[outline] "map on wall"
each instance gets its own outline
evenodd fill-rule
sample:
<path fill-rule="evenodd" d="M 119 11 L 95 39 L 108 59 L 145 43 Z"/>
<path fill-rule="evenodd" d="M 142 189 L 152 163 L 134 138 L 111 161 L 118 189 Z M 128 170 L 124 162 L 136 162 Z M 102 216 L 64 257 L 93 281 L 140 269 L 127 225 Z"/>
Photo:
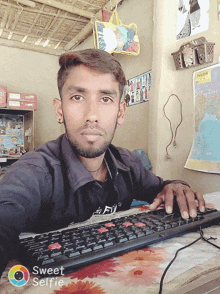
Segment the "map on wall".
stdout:
<path fill-rule="evenodd" d="M 186 37 L 200 33 L 208 29 L 209 25 L 209 1 L 207 0 L 177 0 L 177 29 L 176 38 L 177 40 L 182 39 Z"/>
<path fill-rule="evenodd" d="M 185 165 L 185 168 L 212 173 L 220 173 L 220 85 L 219 81 L 220 73 L 220 63 L 195 72 L 194 71 L 193 78 L 194 98 L 195 108 L 195 121 L 194 142 L 189 156 Z"/>

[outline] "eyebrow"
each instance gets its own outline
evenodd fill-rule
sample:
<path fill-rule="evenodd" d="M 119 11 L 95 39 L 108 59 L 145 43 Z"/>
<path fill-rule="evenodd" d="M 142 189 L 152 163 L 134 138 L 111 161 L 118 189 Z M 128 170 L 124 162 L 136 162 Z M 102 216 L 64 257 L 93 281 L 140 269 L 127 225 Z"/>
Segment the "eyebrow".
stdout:
<path fill-rule="evenodd" d="M 82 93 L 83 93 L 87 92 L 86 88 L 78 86 L 70 86 L 67 88 L 67 92 L 76 91 Z M 108 89 L 102 89 L 98 91 L 102 94 L 112 95 L 117 96 L 117 92 L 116 90 Z"/>
<path fill-rule="evenodd" d="M 86 90 L 84 87 L 74 86 L 70 86 L 67 88 L 67 92 L 75 91 L 83 93 L 87 91 Z"/>
<path fill-rule="evenodd" d="M 100 93 L 109 95 L 113 95 L 117 96 L 117 91 L 108 89 L 107 89 L 100 90 Z"/>

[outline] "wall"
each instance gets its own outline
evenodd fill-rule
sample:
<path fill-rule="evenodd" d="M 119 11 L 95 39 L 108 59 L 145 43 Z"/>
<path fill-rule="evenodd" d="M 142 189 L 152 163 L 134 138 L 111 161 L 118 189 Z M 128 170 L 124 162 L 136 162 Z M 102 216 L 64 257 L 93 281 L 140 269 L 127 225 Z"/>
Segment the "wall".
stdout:
<path fill-rule="evenodd" d="M 56 76 L 58 69 L 58 57 L 50 55 L 14 48 L 1 46 L 0 47 L 1 64 L 0 77 L 0 84 L 7 86 L 9 92 L 28 93 L 32 93 L 37 95 L 38 99 L 38 108 L 35 112 L 35 145 L 36 147 L 49 140 L 56 138 L 62 131 L 61 126 L 56 121 L 52 104 L 53 98 L 59 97 L 56 82 Z"/>
<path fill-rule="evenodd" d="M 136 23 L 138 28 L 138 33 L 140 41 L 141 54 L 137 56 L 130 56 L 119 54 L 113 54 L 121 63 L 127 79 L 129 79 L 152 69 L 152 58 L 153 52 L 152 45 L 153 23 L 153 0 L 125 0 L 118 8 L 119 17 L 124 24 Z M 149 101 L 144 103 L 127 107 L 126 119 L 123 125 L 118 126 L 113 142 L 115 145 L 124 147 L 133 150 L 137 148 L 141 148 L 146 152 L 148 152 L 149 112 Z M 79 50 L 87 48 L 94 48 L 93 37 L 91 36 L 75 49 Z"/>
<path fill-rule="evenodd" d="M 204 193 L 220 190 L 220 186 L 219 175 L 200 172 L 189 170 L 184 168 L 185 163 L 189 154 L 193 142 L 194 128 L 194 113 L 193 90 L 192 78 L 193 72 L 211 65 L 207 64 L 176 71 L 171 53 L 177 51 L 181 45 L 188 42 L 193 39 L 203 36 L 210 42 L 215 42 L 215 51 L 213 64 L 217 63 L 220 52 L 220 21 L 217 20 L 217 0 L 210 0 L 209 19 L 209 28 L 207 31 L 176 41 L 176 1 L 170 0 L 154 0 L 154 25 L 153 48 L 154 52 L 153 57 L 153 70 L 150 109 L 149 116 L 150 120 L 149 133 L 149 154 L 153 167 L 153 171 L 157 174 L 165 178 L 180 178 L 189 182 L 194 190 Z M 166 160 L 166 154 L 165 149 L 170 140 L 171 135 L 169 128 L 169 124 L 163 113 L 163 107 L 171 93 L 176 94 L 181 99 L 183 108 L 183 121 L 178 131 L 177 138 L 177 147 L 170 146 L 169 151 L 172 159 Z M 175 98 L 169 107 L 169 115 L 174 126 L 179 120 L 179 104 L 174 103 Z"/>

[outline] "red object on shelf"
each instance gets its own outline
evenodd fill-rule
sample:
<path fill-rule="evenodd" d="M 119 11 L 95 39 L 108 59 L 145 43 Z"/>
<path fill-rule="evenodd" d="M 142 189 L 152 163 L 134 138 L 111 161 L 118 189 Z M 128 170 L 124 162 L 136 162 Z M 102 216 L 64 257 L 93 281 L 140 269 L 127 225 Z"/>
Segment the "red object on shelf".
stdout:
<path fill-rule="evenodd" d="M 21 109 L 25 109 L 36 110 L 37 108 L 37 97 L 35 94 L 19 93 L 14 93 L 11 92 L 7 93 L 7 107 L 10 108 L 14 109 L 16 108 Z"/>

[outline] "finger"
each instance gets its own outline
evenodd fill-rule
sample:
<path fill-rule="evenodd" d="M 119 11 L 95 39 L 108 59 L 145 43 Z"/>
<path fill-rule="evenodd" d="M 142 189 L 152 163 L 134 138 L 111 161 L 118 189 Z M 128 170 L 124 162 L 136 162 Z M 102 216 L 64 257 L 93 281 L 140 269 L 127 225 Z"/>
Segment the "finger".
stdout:
<path fill-rule="evenodd" d="M 165 195 L 165 199 L 166 211 L 167 213 L 171 213 L 173 212 L 174 202 L 176 198 L 177 203 L 179 207 L 179 212 L 180 210 L 181 215 L 184 219 L 189 218 L 188 207 L 185 195 L 184 193 L 184 189 L 186 188 L 190 189 L 187 187 L 182 186 L 184 185 L 178 185 L 180 186 L 175 186 L 175 190 L 171 188 L 167 189 Z"/>
<path fill-rule="evenodd" d="M 195 195 L 197 199 L 198 203 L 199 209 L 201 212 L 205 212 L 205 202 L 204 197 L 201 193 L 195 192 Z"/>
<path fill-rule="evenodd" d="M 180 213 L 182 217 L 182 218 L 186 219 L 189 218 L 189 213 L 187 201 L 184 190 L 185 189 L 186 189 L 187 192 L 188 186 L 187 189 L 184 186 L 184 189 L 182 189 L 181 188 L 176 190 L 175 192 L 176 198 L 179 208 Z"/>
<path fill-rule="evenodd" d="M 185 196 L 187 201 L 188 209 L 189 213 L 192 218 L 195 218 L 197 215 L 197 207 L 195 199 L 195 194 L 191 189 L 187 189 L 186 191 L 185 189 Z"/>
<path fill-rule="evenodd" d="M 150 210 L 156 210 L 163 202 L 163 196 L 160 192 L 155 199 L 154 199 L 152 204 L 149 206 Z"/>
<path fill-rule="evenodd" d="M 165 199 L 165 209 L 168 214 L 172 213 L 173 211 L 174 196 L 174 192 L 173 189 L 169 189 L 171 188 L 167 189 L 166 188 Z"/>

